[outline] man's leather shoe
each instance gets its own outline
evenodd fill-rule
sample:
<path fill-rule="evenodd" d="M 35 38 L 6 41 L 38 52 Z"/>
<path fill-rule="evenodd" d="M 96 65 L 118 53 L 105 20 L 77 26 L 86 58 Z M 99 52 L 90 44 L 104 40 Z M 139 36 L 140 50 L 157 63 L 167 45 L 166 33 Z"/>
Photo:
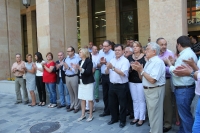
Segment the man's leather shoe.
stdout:
<path fill-rule="evenodd" d="M 76 113 L 80 110 L 78 109 L 76 109 L 75 108 L 74 113 Z"/>
<path fill-rule="evenodd" d="M 57 108 L 61 108 L 65 107 L 65 105 L 58 105 Z"/>
<path fill-rule="evenodd" d="M 119 121 L 118 120 L 114 121 L 112 120 L 110 121 L 106 124 L 111 125 L 115 123 Z"/>
<path fill-rule="evenodd" d="M 15 104 L 19 104 L 23 102 L 21 101 L 16 101 Z"/>
<path fill-rule="evenodd" d="M 67 104 L 66 109 L 70 109 L 70 105 L 68 105 Z"/>
<path fill-rule="evenodd" d="M 129 117 L 129 119 L 133 119 L 134 117 L 135 116 L 131 114 Z"/>
<path fill-rule="evenodd" d="M 101 117 L 102 117 L 110 115 L 110 114 L 103 113 L 98 116 Z"/>
<path fill-rule="evenodd" d="M 125 123 L 121 122 L 120 121 L 119 127 L 122 128 L 125 126 Z"/>
<path fill-rule="evenodd" d="M 99 99 L 95 99 L 95 100 L 98 104 L 99 100 Z"/>
<path fill-rule="evenodd" d="M 163 132 L 168 132 L 171 128 L 172 127 L 167 128 L 163 127 Z"/>
<path fill-rule="evenodd" d="M 73 108 L 69 108 L 71 109 L 67 109 L 67 112 L 69 112 L 75 109 Z"/>

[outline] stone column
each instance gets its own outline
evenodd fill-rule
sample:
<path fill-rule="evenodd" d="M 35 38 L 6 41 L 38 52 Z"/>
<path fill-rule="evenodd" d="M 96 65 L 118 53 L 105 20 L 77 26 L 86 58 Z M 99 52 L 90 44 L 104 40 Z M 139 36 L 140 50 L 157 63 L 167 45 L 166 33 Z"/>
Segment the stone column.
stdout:
<path fill-rule="evenodd" d="M 0 80 L 6 79 L 12 77 L 13 77 L 10 70 L 12 65 L 15 61 L 15 54 L 18 53 L 22 53 L 22 47 L 21 32 L 21 28 L 20 9 L 20 1 L 12 0 L 1 0 L 0 3 L 0 12 L 1 16 L 0 23 L 0 59 L 1 57 L 0 64 Z"/>
<path fill-rule="evenodd" d="M 89 41 L 90 43 L 93 39 L 92 28 L 92 13 L 91 4 L 91 0 L 79 0 L 79 4 L 80 20 L 80 33 L 81 43 L 81 47 L 83 47 L 89 44 Z"/>
<path fill-rule="evenodd" d="M 38 51 L 42 53 L 43 54 L 43 58 L 46 59 L 46 53 L 48 52 L 52 52 L 54 56 L 54 60 L 57 60 L 57 53 L 64 50 L 64 18 L 63 20 L 64 14 L 63 16 L 64 12 L 63 0 L 55 0 L 57 1 L 51 0 L 37 0 L 36 3 L 37 30 L 38 47 Z"/>
<path fill-rule="evenodd" d="M 119 0 L 105 0 L 106 17 L 106 37 L 107 39 L 112 41 L 116 43 L 120 43 L 120 31 L 119 16 Z"/>
<path fill-rule="evenodd" d="M 183 35 L 187 35 L 187 1 L 185 0 L 149 0 L 150 27 L 150 32 L 151 40 L 155 42 L 157 38 L 162 37 L 163 37 L 167 40 L 168 44 L 168 48 L 174 51 L 175 52 L 176 41 L 179 36 Z"/>
<path fill-rule="evenodd" d="M 64 17 L 63 15 L 64 19 L 64 31 L 65 37 L 64 35 L 65 41 L 65 52 L 66 50 L 69 46 L 73 46 L 75 49 L 77 53 L 78 48 L 78 44 L 77 29 L 77 11 L 76 0 L 64 0 Z"/>
<path fill-rule="evenodd" d="M 150 28 L 149 13 L 149 0 L 137 0 L 138 16 L 138 28 L 139 38 L 139 42 L 144 46 L 148 43 L 148 39 L 150 36 Z"/>
<path fill-rule="evenodd" d="M 26 12 L 27 24 L 27 32 L 28 48 L 28 53 L 33 55 L 33 57 L 36 51 L 37 53 L 37 44 L 36 40 L 37 42 L 36 35 L 36 12 L 30 10 L 30 8 L 28 8 Z"/>

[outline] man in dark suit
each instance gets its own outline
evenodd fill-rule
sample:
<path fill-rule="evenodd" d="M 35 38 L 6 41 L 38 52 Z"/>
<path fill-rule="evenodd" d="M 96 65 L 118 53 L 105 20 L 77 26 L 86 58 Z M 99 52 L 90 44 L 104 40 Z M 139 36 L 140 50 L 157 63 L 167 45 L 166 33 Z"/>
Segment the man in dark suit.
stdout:
<path fill-rule="evenodd" d="M 58 108 L 61 108 L 66 106 L 67 109 L 71 108 L 70 107 L 70 97 L 68 89 L 66 86 L 65 75 L 65 71 L 63 71 L 63 63 L 65 59 L 64 57 L 64 53 L 63 52 L 59 52 L 58 55 L 58 60 L 56 61 L 56 65 L 57 81 L 58 88 L 60 99 L 60 105 L 56 107 Z M 66 90 L 66 96 L 67 100 L 65 100 L 65 95 L 64 91 Z"/>

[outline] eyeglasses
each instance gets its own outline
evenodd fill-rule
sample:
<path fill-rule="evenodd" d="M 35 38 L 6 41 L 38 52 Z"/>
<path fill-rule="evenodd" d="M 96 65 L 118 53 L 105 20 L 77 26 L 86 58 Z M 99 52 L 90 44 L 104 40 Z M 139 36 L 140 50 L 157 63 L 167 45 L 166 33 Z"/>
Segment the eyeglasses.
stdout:
<path fill-rule="evenodd" d="M 66 51 L 69 52 L 73 52 L 71 51 Z"/>
<path fill-rule="evenodd" d="M 109 47 L 109 45 L 107 46 L 102 46 L 105 47 Z"/>

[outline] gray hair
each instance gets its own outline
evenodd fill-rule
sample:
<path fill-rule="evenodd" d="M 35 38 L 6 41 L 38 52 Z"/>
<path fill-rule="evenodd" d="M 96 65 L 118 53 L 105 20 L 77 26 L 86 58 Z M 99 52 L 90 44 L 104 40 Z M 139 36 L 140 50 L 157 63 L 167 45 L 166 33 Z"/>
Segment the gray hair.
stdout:
<path fill-rule="evenodd" d="M 148 47 L 149 45 L 153 51 L 154 49 L 156 51 L 156 55 L 159 55 L 160 51 L 160 47 L 157 43 L 153 42 L 149 42 L 151 43 L 148 43 Z"/>
<path fill-rule="evenodd" d="M 129 50 L 129 51 L 133 53 L 133 48 L 129 47 L 128 46 Z"/>

